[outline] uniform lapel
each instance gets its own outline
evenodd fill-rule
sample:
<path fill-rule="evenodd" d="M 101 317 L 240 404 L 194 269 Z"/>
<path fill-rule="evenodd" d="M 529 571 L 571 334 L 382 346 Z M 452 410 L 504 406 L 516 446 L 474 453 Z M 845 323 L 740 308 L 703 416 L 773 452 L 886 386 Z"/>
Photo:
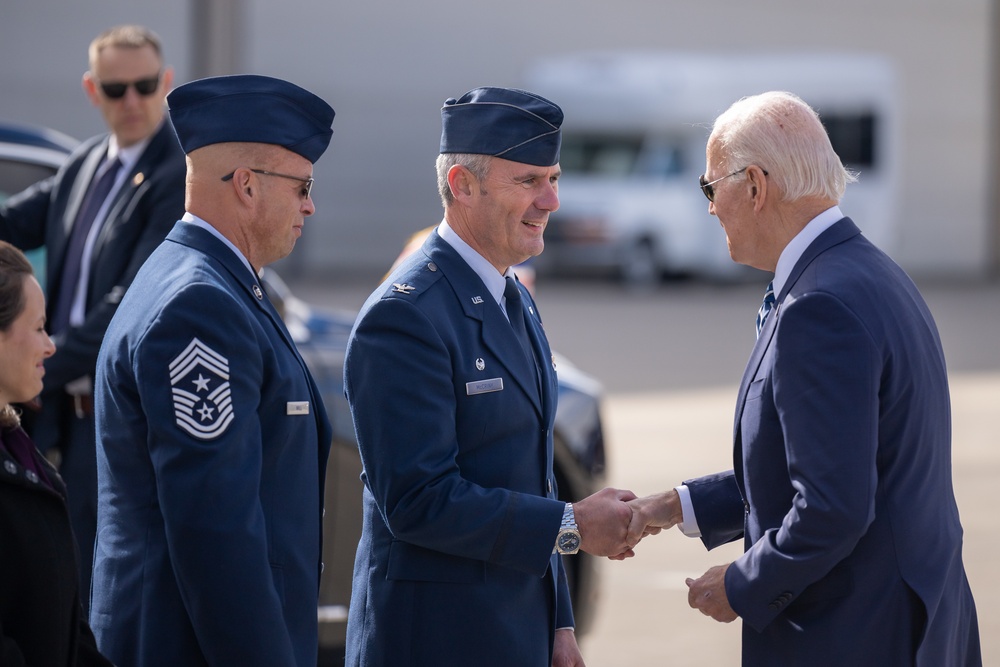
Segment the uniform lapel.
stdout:
<path fill-rule="evenodd" d="M 534 364 L 529 360 L 500 307 L 486 289 L 485 284 L 457 252 L 434 231 L 428 238 L 423 250 L 439 268 L 451 286 L 465 315 L 480 322 L 482 339 L 486 347 L 491 350 L 503 366 L 508 370 L 515 381 L 529 397 L 539 415 L 543 415 L 542 405 L 538 384 L 538 374 Z M 526 317 L 526 325 L 530 332 L 533 327 L 527 323 L 530 318 Z"/>

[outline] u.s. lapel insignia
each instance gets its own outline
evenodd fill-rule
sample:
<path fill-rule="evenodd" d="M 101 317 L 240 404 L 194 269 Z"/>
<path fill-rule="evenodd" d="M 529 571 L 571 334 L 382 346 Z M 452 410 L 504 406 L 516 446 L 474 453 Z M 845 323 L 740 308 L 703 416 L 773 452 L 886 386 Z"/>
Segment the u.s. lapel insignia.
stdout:
<path fill-rule="evenodd" d="M 405 283 L 393 283 L 393 290 L 391 291 L 407 295 L 411 293 L 415 288 L 414 286 L 411 286 Z"/>
<path fill-rule="evenodd" d="M 259 285 L 255 283 L 252 287 L 252 290 L 255 296 L 259 300 L 263 300 L 263 293 Z"/>
<path fill-rule="evenodd" d="M 484 301 L 482 297 L 477 295 L 477 296 L 472 297 L 472 302 L 477 305 L 483 303 Z"/>
<path fill-rule="evenodd" d="M 201 440 L 214 439 L 223 433 L 235 418 L 229 380 L 229 364 L 227 359 L 210 348 L 197 338 L 193 338 L 190 344 L 168 365 L 176 424 L 190 435 Z"/>
<path fill-rule="evenodd" d="M 481 358 L 477 358 L 475 364 L 476 362 L 476 367 L 478 371 L 483 371 L 485 368 L 485 363 L 483 359 Z"/>
<path fill-rule="evenodd" d="M 551 359 L 551 360 L 553 371 L 556 371 L 557 369 L 556 359 L 555 358 L 552 354 Z"/>
<path fill-rule="evenodd" d="M 137 187 L 143 183 L 145 178 L 143 172 L 139 172 L 135 174 L 132 180 L 133 186 Z"/>

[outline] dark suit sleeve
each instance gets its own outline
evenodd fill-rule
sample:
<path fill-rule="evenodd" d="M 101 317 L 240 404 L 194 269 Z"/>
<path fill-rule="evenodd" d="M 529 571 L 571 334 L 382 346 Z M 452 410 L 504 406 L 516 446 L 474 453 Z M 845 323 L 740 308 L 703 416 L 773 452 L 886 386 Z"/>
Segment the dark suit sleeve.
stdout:
<path fill-rule="evenodd" d="M 836 564 L 850 554 L 874 518 L 880 375 L 881 369 L 880 352 L 862 321 L 843 301 L 827 293 L 812 293 L 784 302 L 771 345 L 776 345 L 770 380 L 771 391 L 757 400 L 773 400 L 784 438 L 787 475 L 795 492 L 781 526 L 770 530 L 728 569 L 725 584 L 732 608 L 752 627 L 760 631 L 780 612 L 772 600 L 786 592 L 794 598 L 829 573 Z M 753 430 L 754 426 L 743 421 L 743 431 Z"/>
<path fill-rule="evenodd" d="M 100 346 L 108 326 L 124 294 L 141 266 L 156 247 L 161 243 L 177 220 L 183 215 L 185 192 L 185 165 L 178 153 L 170 152 L 171 162 L 157 166 L 155 174 L 146 180 L 129 199 L 123 214 L 128 217 L 128 224 L 141 227 L 135 234 L 135 242 L 127 246 L 114 240 L 107 242 L 114 252 L 129 253 L 124 257 L 105 259 L 98 255 L 97 262 L 105 262 L 105 271 L 111 262 L 121 266 L 121 271 L 113 280 L 113 285 L 96 302 L 94 298 L 87 299 L 93 304 L 81 326 L 72 328 L 55 338 L 57 351 L 46 363 L 45 388 L 49 390 L 61 387 L 84 375 L 93 375 Z"/>
<path fill-rule="evenodd" d="M 43 246 L 45 242 L 47 216 L 49 215 L 52 193 L 57 181 L 57 176 L 51 176 L 8 199 L 0 208 L 0 240 L 6 241 L 23 250 L 32 250 Z"/>
<path fill-rule="evenodd" d="M 688 488 L 703 543 L 708 550 L 739 539 L 744 535 L 745 506 L 733 470 L 683 482 Z"/>

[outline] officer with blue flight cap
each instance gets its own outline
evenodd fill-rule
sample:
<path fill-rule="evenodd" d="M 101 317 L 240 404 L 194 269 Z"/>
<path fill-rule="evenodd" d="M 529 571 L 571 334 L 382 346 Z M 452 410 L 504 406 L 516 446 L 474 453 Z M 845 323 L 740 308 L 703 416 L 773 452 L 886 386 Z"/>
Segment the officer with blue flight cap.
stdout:
<path fill-rule="evenodd" d="M 631 492 L 606 489 L 571 505 L 558 500 L 553 470 L 553 427 L 557 397 L 556 369 L 536 305 L 510 268 L 542 252 L 544 227 L 558 200 L 561 109 L 551 101 L 522 90 L 486 86 L 444 103 L 437 173 L 445 217 L 421 248 L 396 267 L 363 306 L 349 342 L 345 364 L 345 390 L 352 412 L 363 465 L 363 530 L 356 557 L 347 635 L 347 666 L 530 667 L 584 664 L 573 632 L 574 620 L 562 555 L 582 549 L 599 556 L 630 556 L 626 536 Z"/>
<path fill-rule="evenodd" d="M 286 81 L 254 74 L 203 79 L 179 87 L 168 96 L 169 114 L 187 161 L 186 213 L 142 267 L 110 325 L 101 350 L 96 381 L 99 507 L 91 618 L 100 649 L 119 665 L 251 665 L 315 667 L 317 656 L 317 613 L 324 472 L 332 433 L 319 392 L 280 317 L 269 302 L 258 277 L 261 268 L 289 254 L 302 232 L 304 219 L 314 213 L 312 167 L 329 145 L 334 110 L 319 97 Z"/>

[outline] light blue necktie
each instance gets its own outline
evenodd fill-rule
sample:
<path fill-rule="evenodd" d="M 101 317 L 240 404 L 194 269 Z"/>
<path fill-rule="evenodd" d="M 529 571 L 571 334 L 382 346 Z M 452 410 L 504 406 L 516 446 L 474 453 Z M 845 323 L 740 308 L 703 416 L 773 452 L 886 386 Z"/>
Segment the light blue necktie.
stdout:
<path fill-rule="evenodd" d="M 768 315 L 775 305 L 775 297 L 773 289 L 773 281 L 767 285 L 763 301 L 759 309 L 756 320 L 756 327 L 758 338 Z"/>

